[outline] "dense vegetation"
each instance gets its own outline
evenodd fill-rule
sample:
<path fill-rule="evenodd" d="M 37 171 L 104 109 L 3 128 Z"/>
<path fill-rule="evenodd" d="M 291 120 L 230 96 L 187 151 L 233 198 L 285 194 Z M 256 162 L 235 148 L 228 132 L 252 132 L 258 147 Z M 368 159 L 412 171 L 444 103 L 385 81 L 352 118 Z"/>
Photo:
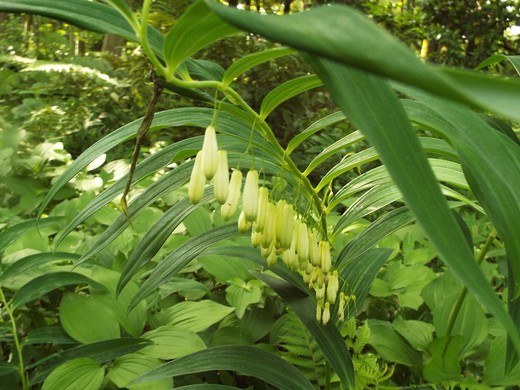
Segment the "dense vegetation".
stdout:
<path fill-rule="evenodd" d="M 170 1 L 0 0 L 1 21 L 0 96 L 0 293 L 1 336 L 0 389 L 185 389 L 269 388 L 296 389 L 443 388 L 480 389 L 513 387 L 520 383 L 520 241 L 520 153 L 518 133 L 520 93 L 518 43 L 519 6 L 516 1 L 351 1 L 326 7 L 301 1 L 267 2 L 230 2 L 231 8 L 211 1 Z"/>

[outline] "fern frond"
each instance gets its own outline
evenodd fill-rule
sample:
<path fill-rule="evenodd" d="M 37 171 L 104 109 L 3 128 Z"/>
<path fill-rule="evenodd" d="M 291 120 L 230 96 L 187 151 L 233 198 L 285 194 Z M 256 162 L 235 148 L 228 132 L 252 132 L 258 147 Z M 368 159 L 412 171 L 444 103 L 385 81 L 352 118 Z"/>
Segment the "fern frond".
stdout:
<path fill-rule="evenodd" d="M 288 312 L 277 321 L 272 330 L 270 339 L 271 343 L 277 350 L 277 354 L 286 361 L 299 368 L 308 379 L 319 386 L 324 385 L 326 378 L 326 361 L 320 349 L 310 333 L 293 312 Z"/>

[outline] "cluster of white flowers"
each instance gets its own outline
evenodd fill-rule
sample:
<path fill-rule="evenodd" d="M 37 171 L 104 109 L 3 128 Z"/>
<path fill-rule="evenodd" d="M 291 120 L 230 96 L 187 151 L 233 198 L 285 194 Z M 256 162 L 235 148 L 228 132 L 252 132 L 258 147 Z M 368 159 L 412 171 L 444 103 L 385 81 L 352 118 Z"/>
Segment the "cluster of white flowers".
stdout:
<path fill-rule="evenodd" d="M 260 247 L 261 253 L 270 267 L 274 265 L 280 255 L 286 267 L 301 274 L 304 281 L 310 288 L 314 289 L 317 302 L 316 319 L 326 325 L 331 319 L 331 306 L 337 301 L 339 288 L 338 270 L 333 270 L 330 243 L 326 240 L 321 240 L 317 231 L 307 226 L 302 217 L 294 210 L 293 205 L 282 199 L 275 203 L 269 200 L 269 189 L 265 186 L 259 187 L 259 173 L 255 170 L 248 170 L 242 194 L 242 174 L 239 169 L 234 169 L 230 178 L 226 151 L 218 149 L 215 127 L 209 126 L 206 130 L 202 150 L 197 153 L 188 188 L 188 195 L 192 203 L 198 203 L 203 196 L 205 183 L 213 178 L 214 196 L 221 205 L 221 215 L 224 220 L 231 218 L 237 210 L 242 195 L 242 209 L 238 221 L 238 228 L 242 233 L 251 229 L 251 239 L 253 247 Z M 341 292 L 338 304 L 339 319 L 343 321 L 344 305 L 347 298 Z"/>

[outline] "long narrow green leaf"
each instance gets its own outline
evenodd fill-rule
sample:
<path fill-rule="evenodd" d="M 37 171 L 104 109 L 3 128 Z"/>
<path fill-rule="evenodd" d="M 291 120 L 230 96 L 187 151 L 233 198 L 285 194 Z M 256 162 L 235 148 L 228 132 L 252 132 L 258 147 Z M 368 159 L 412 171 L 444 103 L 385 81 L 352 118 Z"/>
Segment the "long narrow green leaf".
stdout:
<path fill-rule="evenodd" d="M 339 253 L 336 263 L 341 276 L 340 278 L 344 283 L 340 289 L 350 295 L 354 294 L 356 298 L 355 302 L 349 301 L 345 308 L 346 315 L 345 316 L 346 319 L 356 316 L 362 307 L 365 300 L 368 296 L 370 289 L 380 269 L 392 252 L 390 249 L 384 249 L 378 248 L 367 251 L 358 256 L 352 258 L 346 257 L 347 252 L 343 251 Z"/>
<path fill-rule="evenodd" d="M 224 346 L 211 348 L 182 357 L 150 371 L 140 376 L 130 383 L 135 384 L 144 383 L 175 376 L 191 374 L 211 370 L 233 370 L 249 376 L 258 378 L 280 389 L 291 390 L 295 389 L 310 390 L 314 388 L 301 372 L 280 358 L 273 354 L 254 347 L 244 346 Z"/>
<path fill-rule="evenodd" d="M 171 171 L 151 185 L 130 203 L 126 214 L 122 213 L 113 224 L 108 227 L 100 236 L 95 243 L 79 260 L 77 264 L 81 264 L 97 254 L 119 236 L 124 230 L 130 226 L 130 222 L 134 219 L 148 206 L 161 197 L 185 184 L 189 177 L 193 166 L 193 160 L 182 165 Z"/>
<path fill-rule="evenodd" d="M 464 235 L 446 203 L 413 129 L 402 106 L 388 84 L 372 76 L 326 60 L 310 59 L 311 63 L 321 77 L 337 103 L 366 136 L 369 141 L 377 148 L 385 165 L 401 191 L 406 201 L 441 257 L 457 276 L 479 300 L 507 329 L 517 348 L 520 352 L 520 335 L 511 318 L 507 315 L 495 293 L 474 261 L 469 246 L 460 244 L 466 242 Z"/>
<path fill-rule="evenodd" d="M 138 183 L 142 179 L 173 162 L 178 161 L 193 155 L 202 147 L 202 136 L 197 136 L 176 143 L 168 146 L 151 155 L 141 163 L 137 165 L 132 178 L 132 184 Z M 97 196 L 83 208 L 65 228 L 61 230 L 55 242 L 55 246 L 58 247 L 64 238 L 89 217 L 106 205 L 123 192 L 125 186 L 129 175 L 125 175 L 116 182 Z"/>
<path fill-rule="evenodd" d="M 16 261 L 0 272 L 0 284 L 13 277 L 16 277 L 30 270 L 34 270 L 41 266 L 52 262 L 68 260 L 77 260 L 80 256 L 77 254 L 62 252 L 48 252 L 46 253 L 37 253 L 23 258 Z"/>
<path fill-rule="evenodd" d="M 31 301 L 39 298 L 51 291 L 58 288 L 69 285 L 86 284 L 103 290 L 105 287 L 101 284 L 84 275 L 78 273 L 61 271 L 63 272 L 58 272 L 48 273 L 35 278 L 20 288 L 14 295 L 12 304 L 15 309 Z"/>
<path fill-rule="evenodd" d="M 520 98 L 520 81 L 516 80 L 497 78 L 471 71 L 446 69 L 421 62 L 407 47 L 355 9 L 339 5 L 314 8 L 308 12 L 283 16 L 265 15 L 237 10 L 232 7 L 227 7 L 211 0 L 206 0 L 211 9 L 228 22 L 247 31 L 258 34 L 302 51 L 348 65 L 355 68 L 421 88 L 437 95 L 463 103 L 477 106 L 486 111 L 491 111 L 515 120 L 520 120 L 520 111 L 517 103 Z M 386 61 L 389 57 L 393 61 Z"/>
<path fill-rule="evenodd" d="M 285 101 L 303 92 L 317 87 L 323 85 L 320 79 L 314 75 L 310 76 L 304 76 L 290 80 L 280 85 L 268 93 L 262 102 L 260 110 L 260 117 L 264 119 L 278 106 Z"/>
<path fill-rule="evenodd" d="M 222 81 L 223 87 L 227 86 L 238 77 L 254 67 L 273 59 L 292 54 L 296 51 L 292 49 L 282 47 L 263 51 L 247 55 L 236 60 L 225 72 Z"/>
<path fill-rule="evenodd" d="M 323 128 L 330 126 L 343 120 L 347 117 L 340 111 L 338 111 L 321 118 L 312 124 L 303 131 L 295 136 L 290 140 L 288 145 L 286 149 L 286 153 L 289 154 L 293 152 L 301 143 Z M 363 136 L 358 133 L 357 134 L 363 138 Z"/>
<path fill-rule="evenodd" d="M 129 311 L 143 299 L 160 286 L 174 276 L 192 260 L 203 252 L 209 246 L 222 240 L 236 236 L 240 234 L 235 223 L 222 225 L 191 239 L 182 245 L 160 262 L 140 288 L 130 304 Z"/>
<path fill-rule="evenodd" d="M 421 93 L 416 94 L 422 101 L 405 101 L 409 111 L 413 111 L 412 120 L 432 130 L 439 132 L 448 138 L 457 152 L 464 171 L 474 193 L 495 225 L 505 245 L 509 261 L 514 277 L 514 283 L 517 287 L 515 297 L 520 295 L 520 242 L 518 238 L 520 231 L 520 181 L 511 179 L 519 176 L 520 170 L 520 147 L 509 138 L 489 126 L 481 119 L 466 108 L 448 103 Z"/>
<path fill-rule="evenodd" d="M 482 69 L 491 65 L 492 65 L 496 64 L 505 60 L 510 62 L 513 66 L 519 75 L 520 73 L 520 55 L 512 56 L 508 56 L 501 54 L 496 54 L 498 55 L 494 55 L 483 61 L 476 67 L 476 70 Z"/>
<path fill-rule="evenodd" d="M 152 227 L 142 239 L 133 251 L 123 269 L 117 288 L 117 295 L 121 292 L 124 287 L 141 268 L 154 257 L 172 233 L 187 216 L 201 205 L 213 197 L 211 191 L 207 191 L 206 196 L 202 198 L 200 203 L 196 205 L 192 205 L 188 199 L 184 199 L 178 202 L 169 209 Z"/>
<path fill-rule="evenodd" d="M 339 378 L 342 384 L 345 389 L 355 389 L 355 375 L 350 354 L 342 337 L 337 328 L 330 322 L 325 326 L 317 322 L 315 316 L 315 312 L 316 302 L 314 298 L 292 286 L 285 281 L 269 276 L 264 273 L 253 272 L 255 276 L 273 288 L 287 304 L 292 309 L 314 337 L 325 357 Z"/>
<path fill-rule="evenodd" d="M 48 217 L 38 221 L 37 219 L 33 219 L 25 221 L 9 226 L 3 228 L 0 232 L 0 253 L 2 252 L 10 245 L 20 237 L 28 230 L 35 227 L 42 228 L 47 226 L 51 226 L 60 223 L 66 219 L 63 217 Z"/>
<path fill-rule="evenodd" d="M 172 72 L 187 58 L 199 50 L 224 37 L 239 32 L 236 28 L 224 22 L 214 14 L 202 0 L 198 0 L 185 11 L 165 38 L 164 47 L 164 57 L 168 66 Z"/>
<path fill-rule="evenodd" d="M 344 173 L 360 166 L 379 159 L 379 153 L 372 147 L 361 150 L 360 152 L 353 154 L 339 162 L 326 173 L 320 182 L 316 187 L 318 191 L 322 189 L 332 181 Z M 428 137 L 420 137 L 419 139 L 424 151 L 428 153 L 432 153 L 450 156 L 454 156 L 454 152 L 452 148 L 447 145 L 445 141 Z M 342 149 L 342 147 L 349 145 L 356 140 L 350 135 L 330 146 L 336 145 L 335 147 L 327 148 L 318 155 L 309 165 L 304 174 L 307 174 L 332 154 Z M 446 162 L 445 164 L 452 165 L 452 170 L 455 170 L 455 163 Z M 437 161 L 435 165 L 440 168 L 441 161 Z M 456 181 L 466 183 L 463 178 Z"/>

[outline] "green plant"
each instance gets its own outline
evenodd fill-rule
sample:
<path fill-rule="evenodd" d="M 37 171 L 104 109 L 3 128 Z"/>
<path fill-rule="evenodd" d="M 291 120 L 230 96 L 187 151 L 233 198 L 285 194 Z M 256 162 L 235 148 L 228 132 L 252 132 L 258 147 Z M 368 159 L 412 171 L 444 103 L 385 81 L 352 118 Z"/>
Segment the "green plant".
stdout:
<path fill-rule="evenodd" d="M 166 147 L 139 163 L 129 177 L 122 177 L 83 208 L 55 239 L 58 247 L 74 229 L 121 194 L 127 182 L 134 184 L 161 170 L 141 193 L 131 192 L 127 208 L 75 262 L 75 271 L 41 275 L 47 283 L 29 282 L 15 292 L 13 308 L 63 285 L 89 285 L 89 295 L 81 290 L 63 296 L 64 313 L 69 299 L 87 302 L 92 313 L 104 309 L 108 316 L 100 334 L 91 334 L 93 314 L 76 324 L 77 312 L 61 320 L 68 334 L 84 345 L 38 372 L 37 378 L 50 388 L 62 385 L 59 378 L 65 378 L 72 387 L 81 379 L 74 373 L 89 374 L 97 384 L 123 385 L 113 368 L 135 357 L 145 367 L 130 385 L 162 381 L 210 370 L 232 370 L 256 377 L 278 388 L 313 388 L 305 375 L 272 353 L 250 345 L 207 346 L 199 332 L 221 321 L 234 310 L 237 322 L 269 300 L 268 286 L 285 301 L 317 343 L 304 352 L 318 361 L 325 361 L 324 378 L 314 376 L 315 386 L 355 388 L 356 382 L 378 386 L 378 380 L 392 387 L 398 380 L 371 356 L 359 353 L 366 340 L 386 359 L 412 367 L 414 376 L 436 383 L 463 382 L 458 364 L 489 335 L 480 329 L 474 332 L 461 325 L 475 309 L 486 323 L 486 309 L 501 329 L 489 338 L 494 354 L 486 370 L 499 369 L 506 379 L 483 377 L 486 385 L 513 385 L 518 375 L 518 282 L 520 275 L 520 245 L 517 240 L 520 216 L 519 183 L 513 180 L 520 167 L 518 140 L 508 123 L 474 113 L 467 106 L 516 121 L 520 119 L 515 101 L 520 93 L 520 82 L 476 73 L 423 64 L 402 45 L 351 8 L 338 6 L 319 8 L 306 13 L 281 17 L 242 12 L 212 2 L 196 1 L 178 20 L 166 37 L 147 25 L 151 2 L 145 1 L 139 18 L 124 1 L 112 0 L 104 4 L 79 0 L 55 1 L 42 11 L 33 0 L 12 2 L 0 0 L 0 10 L 43 13 L 95 31 L 117 33 L 140 43 L 164 88 L 205 103 L 207 107 L 176 108 L 156 113 L 148 131 L 187 125 L 218 130 L 217 143 L 227 151 L 229 167 L 259 174 L 273 201 L 291 208 L 306 231 L 321 237 L 321 260 L 314 262 L 303 256 L 295 272 L 277 260 L 276 250 L 288 248 L 282 237 L 262 257 L 239 232 L 235 223 L 224 224 L 211 185 L 203 188 L 195 205 L 186 197 L 186 187 L 204 140 L 200 136 L 190 137 Z M 383 245 L 393 233 L 417 220 L 435 253 L 451 270 L 435 281 L 448 284 L 453 276 L 462 286 L 448 298 L 458 302 L 448 316 L 436 293 L 444 288 L 433 285 L 433 273 L 417 259 L 413 265 L 393 259 L 371 292 L 383 298 L 400 293 L 402 306 L 417 310 L 424 298 L 433 313 L 437 339 L 430 338 L 431 328 L 426 321 L 399 319 L 392 322 L 372 320 L 360 328 L 358 346 L 354 341 L 350 317 L 361 315 L 373 282 L 392 251 Z M 243 57 L 224 70 L 217 65 L 188 57 L 219 39 L 237 32 L 238 27 L 300 50 L 317 74 L 288 80 L 268 93 L 256 113 L 233 88 L 234 79 L 260 63 L 293 53 L 293 49 L 278 48 Z M 176 275 L 208 254 L 217 254 L 225 266 L 249 261 L 246 272 L 226 286 L 226 299 L 235 308 L 198 297 L 199 302 L 169 302 Z M 473 243 L 456 212 L 467 209 L 488 214 L 507 255 L 507 313 L 473 255 Z M 324 84 L 342 111 L 319 119 L 282 146 L 266 120 L 283 101 Z M 134 121 L 104 137 L 78 157 L 56 181 L 39 208 L 42 213 L 59 189 L 101 154 L 135 136 L 142 121 Z M 318 154 L 305 169 L 298 167 L 290 154 L 316 132 L 346 118 L 360 130 L 345 135 Z M 188 335 L 175 325 L 187 305 L 219 305 L 222 314 L 209 324 L 190 312 Z M 346 154 L 314 187 L 307 177 L 320 163 L 365 139 L 373 146 Z M 133 330 L 123 313 L 146 312 L 144 308 L 163 309 L 167 313 L 147 320 L 154 329 L 141 334 L 143 321 Z M 200 209 L 206 210 L 193 233 L 170 239 L 171 234 Z M 162 353 L 173 336 L 186 340 L 184 356 Z M 378 160 L 382 162 L 346 183 L 341 174 Z M 339 300 L 322 298 L 321 287 L 331 285 L 337 271 Z M 165 213 L 155 211 L 151 204 L 172 195 L 180 198 Z M 137 241 L 114 255 L 105 249 L 129 238 Z M 421 329 L 424 340 L 403 339 L 404 329 Z M 423 273 L 419 287 L 394 281 Z M 244 197 L 245 219 L 255 219 L 249 213 L 251 196 Z M 401 348 L 400 361 L 383 349 Z M 236 212 L 232 217 L 245 231 L 248 227 Z M 253 345 L 268 331 L 249 338 Z M 15 365 L 23 376 L 26 371 L 22 361 Z M 131 229 L 139 229 L 139 217 L 145 226 L 134 236 Z M 329 244 L 334 258 L 329 273 Z M 343 318 L 350 330 L 340 333 Z M 421 351 L 432 358 L 423 365 Z M 382 280 L 392 293 L 382 293 Z M 134 338 L 121 339 L 121 329 Z M 397 99 L 393 86 L 406 98 Z M 253 194 L 251 183 L 246 179 L 247 191 Z M 100 359 L 98 350 L 111 351 Z M 476 309 L 475 297 L 484 309 Z M 284 330 L 294 329 L 294 320 Z M 155 359 L 172 360 L 164 364 Z"/>

